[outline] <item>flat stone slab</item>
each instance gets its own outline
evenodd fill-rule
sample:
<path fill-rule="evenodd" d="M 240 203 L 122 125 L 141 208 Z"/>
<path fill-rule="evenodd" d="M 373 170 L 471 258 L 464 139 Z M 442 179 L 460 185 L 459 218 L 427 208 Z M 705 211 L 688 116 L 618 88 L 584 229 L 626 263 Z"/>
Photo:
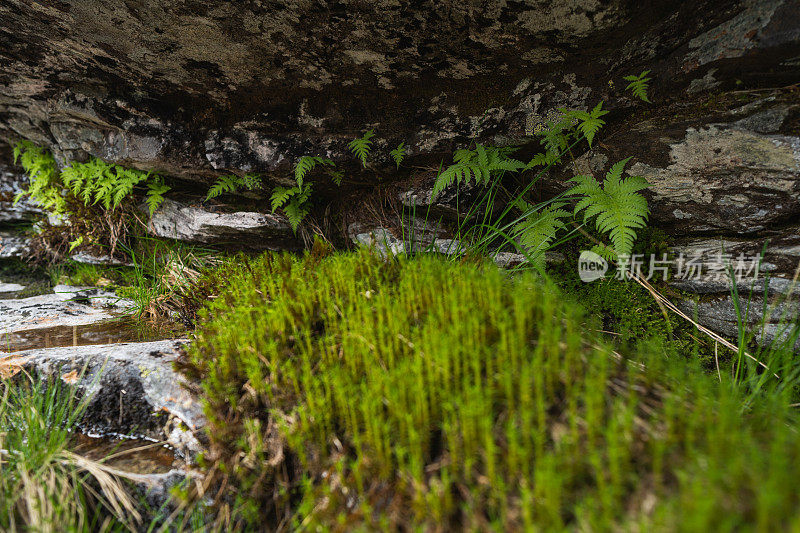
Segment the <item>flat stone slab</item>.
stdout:
<path fill-rule="evenodd" d="M 5 293 L 22 291 L 26 288 L 23 284 L 0 282 L 0 293 Z"/>
<path fill-rule="evenodd" d="M 35 349 L 14 353 L 0 359 L 0 371 L 10 376 L 24 369 L 29 374 L 41 377 L 57 378 L 75 387 L 90 398 L 80 427 L 86 434 L 118 435 L 164 441 L 189 457 L 201 449 L 195 434 L 205 423 L 202 406 L 185 387 L 185 378 L 173 369 L 173 364 L 187 340 L 164 340 L 148 342 Z"/>
<path fill-rule="evenodd" d="M 298 249 L 301 243 L 295 236 L 287 219 L 281 214 L 241 211 L 229 213 L 215 211 L 209 207 L 198 205 L 191 205 L 167 198 L 148 221 L 148 231 L 154 236 L 201 244 L 218 244 L 250 249 L 267 250 Z"/>
<path fill-rule="evenodd" d="M 0 300 L 0 335 L 18 331 L 61 326 L 77 326 L 90 324 L 118 316 L 122 312 L 131 308 L 133 302 L 120 298 L 112 293 L 95 288 L 75 287 L 60 285 L 53 289 L 54 293 L 13 300 Z"/>

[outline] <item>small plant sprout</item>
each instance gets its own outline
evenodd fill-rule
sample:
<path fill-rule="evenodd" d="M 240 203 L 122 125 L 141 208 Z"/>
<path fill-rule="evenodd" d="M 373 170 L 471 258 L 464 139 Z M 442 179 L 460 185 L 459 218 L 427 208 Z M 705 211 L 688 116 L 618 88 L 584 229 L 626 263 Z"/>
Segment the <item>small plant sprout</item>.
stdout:
<path fill-rule="evenodd" d="M 633 75 L 625 76 L 623 80 L 630 82 L 626 87 L 626 90 L 630 90 L 635 97 L 647 103 L 651 103 L 647 93 L 651 79 L 650 77 L 647 77 L 651 70 L 646 70 L 637 76 Z"/>
<path fill-rule="evenodd" d="M 402 141 L 395 149 L 390 152 L 391 156 L 395 162 L 398 169 L 405 157 L 407 152 L 407 148 Z"/>
<path fill-rule="evenodd" d="M 348 148 L 361 163 L 363 168 L 367 168 L 367 161 L 371 150 L 372 140 L 371 140 L 374 136 L 374 130 L 371 129 L 365 133 L 362 137 L 355 139 L 348 144 Z"/>

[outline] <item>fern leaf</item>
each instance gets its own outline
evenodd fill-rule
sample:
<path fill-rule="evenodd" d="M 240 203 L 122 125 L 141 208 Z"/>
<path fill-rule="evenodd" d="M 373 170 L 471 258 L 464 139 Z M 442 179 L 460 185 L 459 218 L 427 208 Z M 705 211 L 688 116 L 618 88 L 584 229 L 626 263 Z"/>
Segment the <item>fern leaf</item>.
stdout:
<path fill-rule="evenodd" d="M 285 213 L 294 233 L 296 233 L 299 226 L 302 221 L 309 213 L 309 209 L 305 203 L 300 201 L 297 197 L 293 197 L 284 208 L 284 213 Z"/>
<path fill-rule="evenodd" d="M 251 191 L 261 188 L 261 179 L 259 175 L 255 174 L 247 173 L 239 179 L 242 186 Z"/>
<path fill-rule="evenodd" d="M 299 187 L 302 186 L 307 173 L 314 169 L 318 165 L 323 165 L 333 167 L 334 163 L 332 160 L 316 156 L 302 156 L 295 165 L 295 179 Z"/>
<path fill-rule="evenodd" d="M 236 176 L 230 175 L 224 175 L 219 177 L 215 183 L 209 189 L 205 200 L 207 201 L 225 194 L 235 192 L 238 187 Z"/>
<path fill-rule="evenodd" d="M 524 170 L 528 170 L 536 167 L 537 166 L 542 166 L 549 167 L 552 165 L 559 163 L 561 159 L 558 153 L 549 151 L 535 154 L 528 164 L 524 166 Z"/>
<path fill-rule="evenodd" d="M 360 138 L 355 139 L 348 144 L 348 148 L 361 163 L 362 167 L 366 168 L 369 154 L 371 150 L 372 141 L 371 140 L 374 135 L 374 130 L 369 130 Z"/>
<path fill-rule="evenodd" d="M 152 217 L 155 212 L 165 199 L 163 195 L 171 189 L 171 187 L 159 181 L 153 181 L 148 184 L 148 190 L 146 200 L 146 205 L 147 205 L 150 217 Z"/>
<path fill-rule="evenodd" d="M 643 178 L 635 175 L 622 180 L 624 168 L 630 158 L 618 162 L 608 171 L 602 186 L 591 176 L 577 176 L 570 180 L 577 184 L 566 194 L 583 196 L 575 206 L 574 213 L 583 212 L 585 222 L 595 217 L 595 227 L 602 233 L 608 234 L 613 246 L 613 251 L 617 258 L 631 253 L 636 236 L 636 230 L 645 226 L 649 212 L 646 199 L 638 192 L 650 185 Z"/>
<path fill-rule="evenodd" d="M 284 206 L 291 197 L 299 192 L 299 187 L 286 188 L 278 186 L 274 188 L 271 197 L 271 205 L 273 214 L 278 209 Z"/>
<path fill-rule="evenodd" d="M 394 150 L 390 151 L 390 155 L 395 162 L 398 169 L 400 165 L 404 159 L 407 152 L 407 148 L 402 141 Z"/>
<path fill-rule="evenodd" d="M 334 183 L 338 186 L 340 186 L 342 181 L 344 177 L 344 172 L 331 169 L 328 169 L 327 173 L 331 178 Z"/>
<path fill-rule="evenodd" d="M 76 248 L 82 244 L 84 239 L 83 235 L 79 235 L 74 241 L 69 242 L 69 251 L 71 254 L 74 250 Z"/>
<path fill-rule="evenodd" d="M 647 92 L 651 78 L 646 76 L 650 73 L 650 70 L 645 70 L 638 76 L 632 75 L 626 76 L 622 79 L 631 82 L 627 85 L 626 90 L 630 90 L 635 97 L 645 102 L 650 103 Z"/>
<path fill-rule="evenodd" d="M 523 215 L 524 219 L 515 225 L 513 231 L 520 244 L 525 250 L 533 264 L 541 269 L 544 269 L 544 254 L 549 248 L 558 231 L 565 228 L 565 223 L 561 220 L 572 215 L 563 208 L 564 204 L 558 203 L 546 207 L 540 211 L 530 210 Z"/>
<path fill-rule="evenodd" d="M 485 146 L 478 144 L 474 150 L 466 150 L 462 149 L 455 152 L 453 157 L 454 163 L 440 172 L 435 181 L 432 193 L 433 199 L 437 196 L 446 188 L 456 182 L 460 184 L 462 181 L 468 183 L 472 181 L 485 185 L 490 184 L 493 176 L 498 176 L 505 172 L 516 172 L 525 168 L 525 164 L 508 156 L 516 149 L 507 149 Z"/>
<path fill-rule="evenodd" d="M 601 100 L 591 112 L 580 112 L 576 115 L 579 120 L 577 127 L 578 131 L 585 137 L 590 147 L 595 135 L 605 123 L 600 117 L 608 114 L 608 111 L 603 110 L 602 107 L 603 102 Z"/>
<path fill-rule="evenodd" d="M 560 122 L 547 122 L 547 127 L 543 130 L 537 133 L 537 135 L 542 137 L 541 141 L 545 148 L 549 152 L 560 153 L 567 148 L 568 144 L 569 144 L 567 135 L 564 132 L 566 128 L 564 123 Z"/>

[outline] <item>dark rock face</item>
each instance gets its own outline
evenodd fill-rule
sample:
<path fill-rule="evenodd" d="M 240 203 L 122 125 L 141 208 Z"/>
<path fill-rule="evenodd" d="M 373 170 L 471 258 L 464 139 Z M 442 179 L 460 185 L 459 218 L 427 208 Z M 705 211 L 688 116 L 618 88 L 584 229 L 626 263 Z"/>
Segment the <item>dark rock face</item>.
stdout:
<path fill-rule="evenodd" d="M 603 99 L 623 108 L 632 104 L 609 80 L 648 68 L 653 69 L 658 96 L 713 86 L 730 87 L 736 76 L 751 84 L 783 83 L 794 75 L 800 30 L 800 7 L 790 0 L 632 2 L 623 0 L 493 1 L 468 3 L 452 1 L 397 2 L 389 0 L 351 3 L 286 0 L 276 2 L 61 0 L 35 3 L 11 0 L 0 7 L 0 138 L 24 137 L 50 147 L 61 160 L 93 156 L 194 179 L 228 170 L 266 172 L 287 167 L 301 154 L 341 156 L 348 140 L 370 126 L 377 128 L 379 150 L 405 140 L 415 155 L 445 150 L 476 136 L 491 142 L 524 141 L 530 120 L 559 106 L 581 107 Z"/>

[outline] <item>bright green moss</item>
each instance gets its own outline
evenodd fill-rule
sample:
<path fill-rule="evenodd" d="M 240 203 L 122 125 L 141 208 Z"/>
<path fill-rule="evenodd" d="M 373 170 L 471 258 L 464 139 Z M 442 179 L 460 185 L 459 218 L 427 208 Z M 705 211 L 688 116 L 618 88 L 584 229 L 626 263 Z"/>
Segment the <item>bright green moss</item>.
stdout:
<path fill-rule="evenodd" d="M 203 379 L 210 423 L 212 473 L 232 487 L 240 526 L 270 528 L 289 520 L 303 528 L 540 529 L 671 529 L 710 530 L 798 525 L 800 497 L 794 487 L 800 468 L 800 443 L 785 407 L 756 401 L 745 416 L 737 392 L 677 358 L 637 356 L 638 362 L 622 360 L 590 336 L 582 312 L 526 274 L 511 278 L 491 265 L 455 263 L 429 256 L 386 262 L 366 253 L 324 255 L 318 249 L 302 258 L 272 254 L 219 269 L 205 289 L 214 297 L 202 314 L 196 343 L 189 350 L 189 360 Z"/>

